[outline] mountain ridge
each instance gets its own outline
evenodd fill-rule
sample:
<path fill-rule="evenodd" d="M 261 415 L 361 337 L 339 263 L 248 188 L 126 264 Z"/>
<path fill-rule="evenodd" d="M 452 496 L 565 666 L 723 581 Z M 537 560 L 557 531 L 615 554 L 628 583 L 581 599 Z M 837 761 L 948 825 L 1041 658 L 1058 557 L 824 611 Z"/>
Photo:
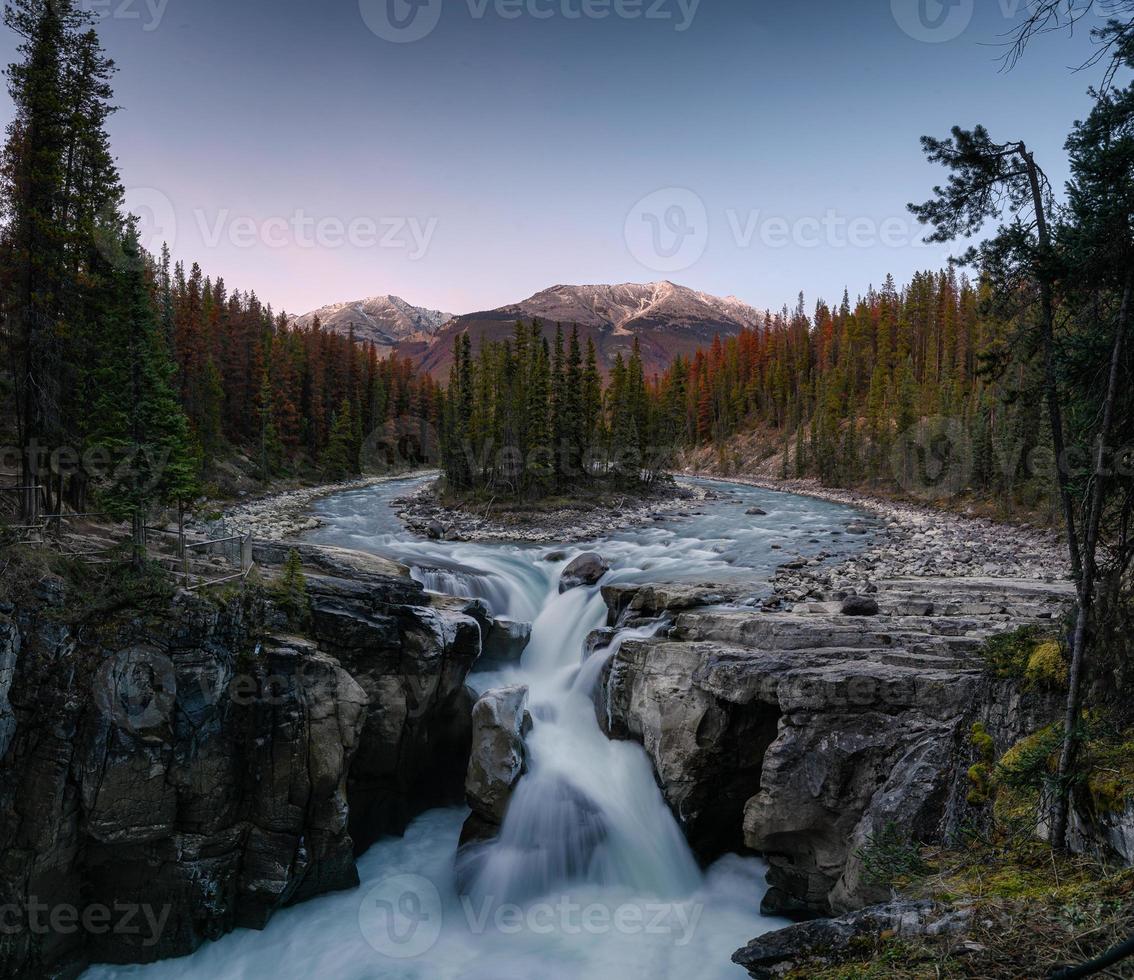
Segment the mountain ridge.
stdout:
<path fill-rule="evenodd" d="M 664 280 L 648 283 L 553 285 L 520 301 L 489 310 L 453 315 L 416 307 L 393 295 L 330 305 L 292 319 L 292 323 L 308 327 L 317 315 L 324 328 L 345 334 L 352 324 L 358 340 L 374 340 L 384 353 L 393 352 L 410 358 L 422 369 L 442 381 L 448 372 L 455 338 L 468 331 L 475 347 L 484 341 L 499 341 L 511 336 L 516 321 L 541 320 L 546 338 L 553 339 L 556 326 L 578 326 L 582 342 L 593 341 L 602 371 L 609 372 L 619 353 L 627 358 L 637 338 L 647 373 L 662 372 L 678 354 L 689 356 L 718 337 L 728 337 L 763 324 L 765 313 L 733 296 L 721 297 Z"/>
<path fill-rule="evenodd" d="M 329 304 L 302 315 L 289 318 L 289 326 L 310 327 L 318 317 L 322 328 L 345 334 L 353 327 L 357 339 L 363 342 L 373 342 L 387 352 L 395 350 L 402 344 L 426 342 L 446 323 L 454 318 L 454 314 L 416 306 L 393 294 L 373 296 L 358 300 Z"/>

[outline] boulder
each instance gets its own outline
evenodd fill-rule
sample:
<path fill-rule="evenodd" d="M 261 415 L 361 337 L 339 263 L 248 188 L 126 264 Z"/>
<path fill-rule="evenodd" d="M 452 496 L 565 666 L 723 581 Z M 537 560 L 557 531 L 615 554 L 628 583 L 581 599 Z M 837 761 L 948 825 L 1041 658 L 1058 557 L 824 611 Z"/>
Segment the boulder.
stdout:
<path fill-rule="evenodd" d="M 502 825 L 512 792 L 526 768 L 526 752 L 524 739 L 531 726 L 531 718 L 527 711 L 528 689 L 524 684 L 488 691 L 476 702 L 472 714 L 472 748 L 469 758 L 465 786 L 467 803 L 473 812 L 462 832 L 462 845 L 494 837 Z"/>
<path fill-rule="evenodd" d="M 869 617 L 878 616 L 880 609 L 878 602 L 869 596 L 852 595 L 847 597 L 841 602 L 841 615 L 855 617 Z"/>
<path fill-rule="evenodd" d="M 884 905 L 873 906 L 838 918 L 802 922 L 758 937 L 733 954 L 732 961 L 746 969 L 755 980 L 770 980 L 787 972 L 804 968 L 814 959 L 824 964 L 864 943 L 873 943 L 882 933 L 908 939 L 966 931 L 971 918 L 969 910 L 950 911 L 936 908 L 932 902 L 897 900 Z"/>
<path fill-rule="evenodd" d="M 589 552 L 578 556 L 562 572 L 559 585 L 559 592 L 562 593 L 574 588 L 596 585 L 611 567 L 598 553 Z"/>
<path fill-rule="evenodd" d="M 745 514 L 749 516 L 767 516 L 767 512 L 759 507 L 751 507 L 745 511 Z"/>
<path fill-rule="evenodd" d="M 618 631 L 610 627 L 601 627 L 590 632 L 585 641 L 584 646 L 583 659 L 587 660 L 597 652 L 607 649 L 617 636 Z"/>
<path fill-rule="evenodd" d="M 495 670 L 519 665 L 523 654 L 530 641 L 532 624 L 515 622 L 507 619 L 492 619 L 484 633 L 481 656 L 476 663 L 477 670 Z"/>

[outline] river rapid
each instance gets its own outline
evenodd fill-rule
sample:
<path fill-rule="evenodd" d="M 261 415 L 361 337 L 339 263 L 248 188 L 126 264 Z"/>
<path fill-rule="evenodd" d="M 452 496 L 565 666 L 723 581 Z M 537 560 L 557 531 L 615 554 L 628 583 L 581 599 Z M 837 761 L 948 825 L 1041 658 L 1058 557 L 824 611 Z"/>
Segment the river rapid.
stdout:
<path fill-rule="evenodd" d="M 861 516 L 849 507 L 735 484 L 712 482 L 720 498 L 705 502 L 700 512 L 617 533 L 587 544 L 559 547 L 425 541 L 407 535 L 389 503 L 417 485 L 409 479 L 325 498 L 314 509 L 326 523 L 307 540 L 381 554 L 404 563 L 429 591 L 484 600 L 495 616 L 533 624 L 531 641 L 516 669 L 471 674 L 469 683 L 480 692 L 507 685 L 526 684 L 533 727 L 527 738 L 528 769 L 515 790 L 500 838 L 469 853 L 461 868 L 466 894 L 458 894 L 454 857 L 466 808 L 434 810 L 416 819 L 403 837 L 381 840 L 358 860 L 361 889 L 321 897 L 277 913 L 263 932 L 239 930 L 187 957 L 144 967 L 95 967 L 87 977 L 205 978 L 370 980 L 518 980 L 743 978 L 746 972 L 730 962 L 731 951 L 783 922 L 759 915 L 765 889 L 763 862 L 734 854 L 699 868 L 657 786 L 650 763 L 640 745 L 606 739 L 596 720 L 592 693 L 604 663 L 625 638 L 655 632 L 661 625 L 621 631 L 610 646 L 585 659 L 585 638 L 607 618 L 599 586 L 558 593 L 559 575 L 571 559 L 587 549 L 599 552 L 612 567 L 601 583 L 727 582 L 739 585 L 748 602 L 759 604 L 779 563 L 826 554 L 832 561 L 862 545 L 844 531 Z"/>

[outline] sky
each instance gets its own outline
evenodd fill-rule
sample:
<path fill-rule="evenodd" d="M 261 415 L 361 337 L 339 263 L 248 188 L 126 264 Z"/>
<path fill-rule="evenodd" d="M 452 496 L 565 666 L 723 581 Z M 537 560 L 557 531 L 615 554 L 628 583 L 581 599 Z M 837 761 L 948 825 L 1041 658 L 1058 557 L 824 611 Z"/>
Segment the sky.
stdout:
<path fill-rule="evenodd" d="M 1025 139 L 1058 187 L 1066 177 L 1063 144 L 1072 123 L 1086 114 L 1097 71 L 1073 71 L 1090 53 L 1091 15 L 1075 31 L 1041 38 L 1011 72 L 1002 70 L 1005 37 L 1027 12 L 1026 0 L 460 0 L 80 0 L 97 16 L 105 47 L 119 65 L 111 133 L 131 209 L 142 217 L 143 241 L 154 249 L 167 239 L 175 256 L 290 313 L 386 292 L 449 314 L 493 309 L 555 284 L 670 281 L 766 308 L 862 293 L 891 273 L 900 284 L 919 269 L 939 268 L 954 249 L 926 245 L 906 202 L 924 200 L 943 175 L 922 157 L 919 136 L 983 122 L 997 139 Z M 4 29 L 0 59 L 12 61 L 17 40 Z M 11 117 L 11 102 L 3 95 L 0 120 Z"/>

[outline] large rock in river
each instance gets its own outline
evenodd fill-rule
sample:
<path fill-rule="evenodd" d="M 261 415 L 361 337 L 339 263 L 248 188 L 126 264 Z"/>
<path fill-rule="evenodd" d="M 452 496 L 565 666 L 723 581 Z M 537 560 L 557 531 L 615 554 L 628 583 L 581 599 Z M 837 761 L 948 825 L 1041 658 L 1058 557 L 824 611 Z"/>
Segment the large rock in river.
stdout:
<path fill-rule="evenodd" d="M 589 552 L 579 556 L 569 563 L 561 575 L 558 592 L 562 593 L 574 588 L 596 585 L 609 570 L 609 564 L 597 553 Z"/>
<path fill-rule="evenodd" d="M 503 823 L 509 800 L 526 767 L 525 736 L 533 724 L 527 711 L 528 687 L 521 685 L 488 691 L 475 703 L 472 715 L 473 722 L 472 743 L 465 784 L 467 803 L 473 811 L 463 827 L 461 845 L 494 837 Z"/>

